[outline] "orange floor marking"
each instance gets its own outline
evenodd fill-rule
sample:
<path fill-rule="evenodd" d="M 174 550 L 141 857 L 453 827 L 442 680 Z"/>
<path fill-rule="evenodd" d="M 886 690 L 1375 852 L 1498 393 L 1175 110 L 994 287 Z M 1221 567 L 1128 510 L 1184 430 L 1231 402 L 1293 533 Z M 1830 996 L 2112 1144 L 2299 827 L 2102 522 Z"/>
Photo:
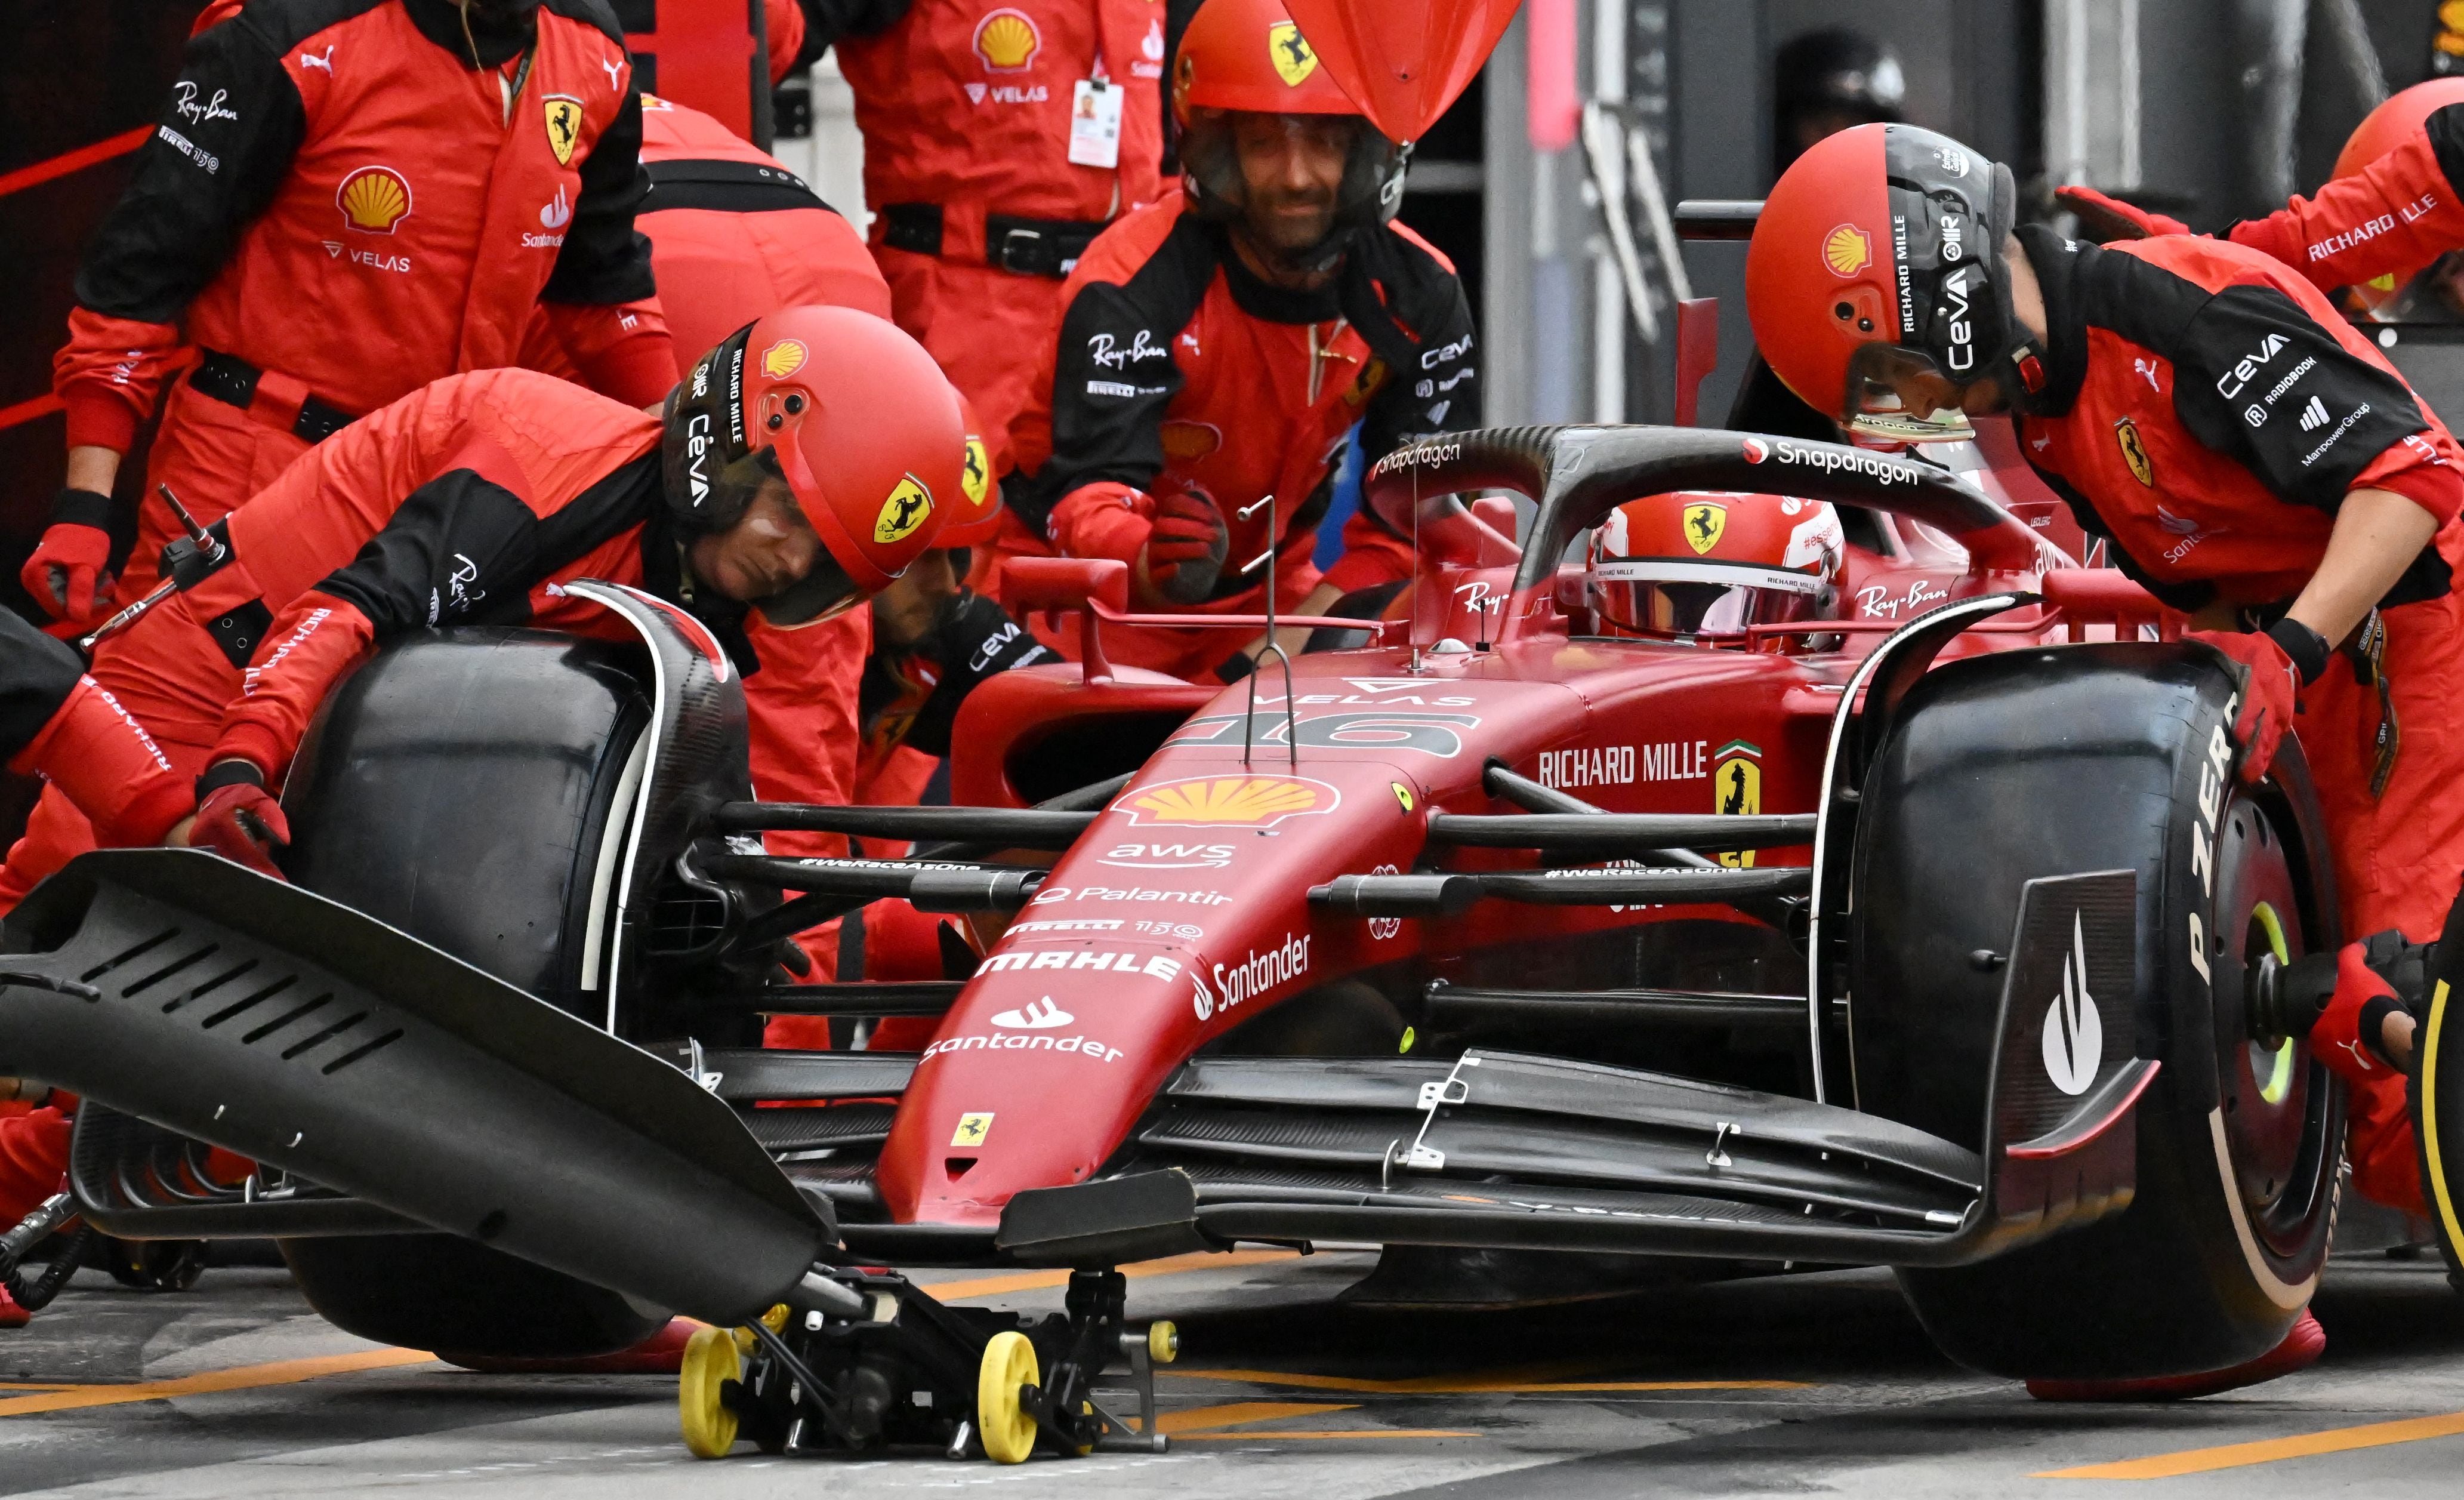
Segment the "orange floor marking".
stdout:
<path fill-rule="evenodd" d="M 2037 1473 L 2031 1477 L 2079 1479 L 2144 1480 L 2166 1478 L 2464 1434 L 2464 1412 L 2376 1423 L 2291 1437 L 2255 1441 Z"/>
<path fill-rule="evenodd" d="M 1353 1404 L 1254 1402 L 1230 1403 L 1162 1414 L 1157 1421 L 1157 1430 L 1167 1435 L 1190 1433 L 1258 1422 L 1318 1415 L 1358 1409 Z"/>
<path fill-rule="evenodd" d="M 1276 1249 L 1224 1252 L 1198 1252 L 1120 1267 L 1121 1274 L 1130 1279 L 1240 1267 L 1297 1259 L 1299 1252 Z M 1065 1287 L 1071 1273 L 1065 1269 L 1018 1272 L 965 1280 L 917 1283 L 918 1287 L 942 1300 L 1002 1295 L 1027 1290 Z"/>
<path fill-rule="evenodd" d="M 1322 1375 L 1230 1369 L 1211 1370 L 1164 1369 L 1157 1374 L 1181 1379 L 1200 1379 L 1357 1393 L 1442 1395 L 1809 1389 L 1814 1382 L 1764 1379 L 1634 1381 L 1534 1381 L 1507 1373 L 1491 1377 L 1446 1375 L 1382 1380 Z"/>
<path fill-rule="evenodd" d="M 1180 1436 L 1175 1441 L 1187 1442 L 1221 1441 L 1225 1442 L 1253 1441 L 1476 1438 L 1485 1435 L 1477 1431 L 1440 1429 L 1352 1429 L 1348 1430 L 1285 1430 L 1191 1433 Z"/>
<path fill-rule="evenodd" d="M 0 1417 L 132 1403 L 172 1398 L 290 1384 L 329 1376 L 433 1362 L 434 1357 L 425 1352 L 385 1347 L 343 1355 L 280 1361 L 238 1367 L 168 1379 L 115 1384 L 77 1385 L 42 1394 L 0 1399 Z"/>

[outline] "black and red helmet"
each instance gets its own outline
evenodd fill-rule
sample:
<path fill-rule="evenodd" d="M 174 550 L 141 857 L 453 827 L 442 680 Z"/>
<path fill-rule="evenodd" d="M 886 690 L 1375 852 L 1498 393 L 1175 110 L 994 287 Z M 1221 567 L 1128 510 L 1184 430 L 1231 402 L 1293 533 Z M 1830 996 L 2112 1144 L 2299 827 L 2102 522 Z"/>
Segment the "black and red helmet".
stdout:
<path fill-rule="evenodd" d="M 2040 351 L 2016 320 L 2001 250 L 2016 217 L 2016 188 L 2009 170 L 1942 135 L 1905 124 L 1875 123 L 1841 131 L 1813 145 L 1788 169 L 1764 203 L 1749 245 L 1747 268 L 1749 316 L 1763 356 L 1782 381 L 1809 405 L 1865 434 L 1903 441 L 1968 435 L 1965 423 L 1934 422 L 1932 413 L 1901 411 L 1885 379 L 1895 362 L 1919 361 L 1958 386 L 1992 379 L 2019 406 L 2045 384 Z"/>

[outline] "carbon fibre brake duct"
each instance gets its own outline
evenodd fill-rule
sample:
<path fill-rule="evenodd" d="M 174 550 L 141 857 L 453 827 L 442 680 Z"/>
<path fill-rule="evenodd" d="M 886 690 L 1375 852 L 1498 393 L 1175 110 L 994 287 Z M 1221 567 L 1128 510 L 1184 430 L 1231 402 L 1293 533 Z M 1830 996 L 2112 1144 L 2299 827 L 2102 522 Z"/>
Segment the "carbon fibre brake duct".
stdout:
<path fill-rule="evenodd" d="M 760 1150 L 730 1107 L 667 1063 L 354 910 L 197 850 L 134 849 L 88 852 L 45 882 L 0 927 L 0 1065 L 53 1080 L 102 1104 L 559 1270 L 719 1324 L 742 1323 L 781 1300 L 844 1315 L 856 1294 L 806 1274 L 836 1234 Z"/>

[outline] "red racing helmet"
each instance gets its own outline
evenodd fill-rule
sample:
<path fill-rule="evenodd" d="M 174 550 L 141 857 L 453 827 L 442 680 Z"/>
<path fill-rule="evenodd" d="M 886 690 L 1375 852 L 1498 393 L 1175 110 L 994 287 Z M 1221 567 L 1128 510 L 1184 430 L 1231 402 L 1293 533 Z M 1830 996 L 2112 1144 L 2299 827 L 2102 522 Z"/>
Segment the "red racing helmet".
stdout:
<path fill-rule="evenodd" d="M 2464 101 L 2464 77 L 2432 79 L 2400 91 L 2377 105 L 2352 132 L 2334 164 L 2332 178 L 2358 175 L 2409 141 L 2436 111 Z M 2382 320 L 2453 322 L 2464 315 L 2464 269 L 2453 253 L 2437 257 L 2429 267 L 2384 275 L 2350 288 L 2350 295 L 2365 312 Z"/>
<path fill-rule="evenodd" d="M 1855 431 L 1901 442 L 1970 435 L 1966 423 L 1936 420 L 1934 413 L 1901 410 L 1888 380 L 1897 364 L 1929 368 L 1959 386 L 1992 379 L 2016 405 L 2044 386 L 2041 353 L 2012 313 L 2010 277 L 2000 253 L 2016 216 L 2016 189 L 2009 170 L 1940 134 L 1904 124 L 1875 123 L 1839 131 L 1810 147 L 1782 176 L 1761 210 L 1747 255 L 1749 318 L 1764 360 L 1795 395 Z"/>
<path fill-rule="evenodd" d="M 800 305 L 772 313 L 735 332 L 701 359 L 667 400 L 663 456 L 666 497 L 681 529 L 693 536 L 733 527 L 765 482 L 782 479 L 823 544 L 821 559 L 804 580 L 758 607 L 773 625 L 802 624 L 843 611 L 884 586 L 932 545 L 965 494 L 966 424 L 958 395 L 919 342 L 885 320 L 847 308 Z"/>
<path fill-rule="evenodd" d="M 1244 211 L 1245 189 L 1230 117 L 1243 114 L 1281 118 L 1289 129 L 1326 129 L 1338 119 L 1345 136 L 1345 163 L 1330 233 L 1307 257 L 1312 265 L 1331 265 L 1352 231 L 1385 223 L 1399 209 L 1407 153 L 1376 129 L 1328 71 L 1279 0 L 1204 0 L 1181 37 L 1174 67 L 1171 95 L 1173 111 L 1183 131 L 1179 149 L 1187 199 L 1203 217 L 1235 223 Z"/>
<path fill-rule="evenodd" d="M 1695 491 L 1659 495 L 1623 503 L 1610 512 L 1593 532 L 1585 572 L 1587 602 L 1606 633 L 1699 640 L 1743 639 L 1748 627 L 1830 618 L 1837 607 L 1837 585 L 1846 547 L 1842 523 L 1829 502 L 1766 494 Z"/>

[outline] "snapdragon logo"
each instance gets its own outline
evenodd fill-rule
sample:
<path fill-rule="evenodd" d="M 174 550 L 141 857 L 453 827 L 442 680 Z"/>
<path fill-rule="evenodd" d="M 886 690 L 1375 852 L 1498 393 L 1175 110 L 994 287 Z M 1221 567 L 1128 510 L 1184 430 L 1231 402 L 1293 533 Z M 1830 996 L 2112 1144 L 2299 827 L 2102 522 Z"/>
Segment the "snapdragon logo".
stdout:
<path fill-rule="evenodd" d="M 1827 474 L 1847 473 L 1873 479 L 1886 486 L 1901 483 L 1918 483 L 1924 474 L 1913 466 L 1895 462 L 1870 452 L 1843 447 L 1814 447 L 1780 439 L 1748 437 L 1742 440 L 1742 453 L 1748 463 L 1758 464 L 1768 461 L 1810 467 Z"/>

